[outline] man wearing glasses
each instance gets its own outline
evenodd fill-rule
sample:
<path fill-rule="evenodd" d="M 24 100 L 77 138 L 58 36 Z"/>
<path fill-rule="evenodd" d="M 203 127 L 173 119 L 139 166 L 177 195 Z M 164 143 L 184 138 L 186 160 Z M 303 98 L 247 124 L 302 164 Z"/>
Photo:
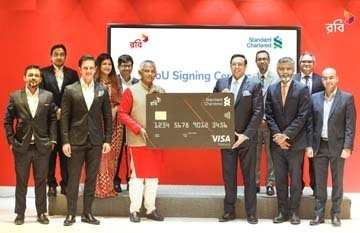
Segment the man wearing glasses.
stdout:
<path fill-rule="evenodd" d="M 308 86 L 309 92 L 310 95 L 324 90 L 324 87 L 321 78 L 321 76 L 315 73 L 314 72 L 314 65 L 316 60 L 314 55 L 309 52 L 305 52 L 300 56 L 299 63 L 300 68 L 301 72 L 294 75 L 294 80 L 301 82 Z M 315 188 L 316 184 L 315 179 L 315 173 L 314 168 L 313 159 L 309 157 L 308 159 L 309 163 L 309 167 L 310 185 L 314 193 L 313 193 L 315 196 Z M 304 179 L 304 174 L 303 172 L 302 184 L 302 188 L 304 188 L 305 184 Z M 304 171 L 304 164 L 302 164 L 302 171 Z M 308 135 L 308 143 L 310 139 L 311 140 Z"/>

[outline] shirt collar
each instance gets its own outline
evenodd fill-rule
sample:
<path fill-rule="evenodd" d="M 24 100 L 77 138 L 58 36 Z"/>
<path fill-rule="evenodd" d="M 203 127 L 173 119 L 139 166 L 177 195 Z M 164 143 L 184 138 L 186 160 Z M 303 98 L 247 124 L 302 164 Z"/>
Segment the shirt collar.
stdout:
<path fill-rule="evenodd" d="M 305 78 L 303 77 L 308 76 L 311 78 L 312 78 L 313 74 L 313 73 L 312 71 L 309 75 L 305 75 L 305 74 L 301 72 L 301 78 Z"/>
<path fill-rule="evenodd" d="M 259 71 L 258 74 L 259 79 L 261 79 L 262 76 L 266 77 L 264 78 L 266 79 L 268 75 L 269 71 L 270 70 L 266 71 L 266 73 L 265 74 L 261 74 Z"/>
<path fill-rule="evenodd" d="M 60 67 L 60 68 L 54 65 L 53 66 L 56 71 L 63 71 L 64 67 L 64 65 Z"/>
<path fill-rule="evenodd" d="M 90 84 L 91 85 L 87 85 L 81 77 L 80 82 L 82 87 L 85 88 L 93 88 L 94 86 L 94 81 L 92 80 Z"/>
<path fill-rule="evenodd" d="M 26 87 L 25 86 L 25 90 L 27 97 L 34 97 L 39 96 L 39 88 L 37 88 L 37 89 L 33 95 L 30 90 Z"/>
<path fill-rule="evenodd" d="M 337 88 L 335 88 L 335 90 L 331 93 L 329 97 L 326 95 L 326 92 L 324 92 L 325 99 L 326 101 L 330 101 L 333 100 L 336 94 L 337 90 Z"/>

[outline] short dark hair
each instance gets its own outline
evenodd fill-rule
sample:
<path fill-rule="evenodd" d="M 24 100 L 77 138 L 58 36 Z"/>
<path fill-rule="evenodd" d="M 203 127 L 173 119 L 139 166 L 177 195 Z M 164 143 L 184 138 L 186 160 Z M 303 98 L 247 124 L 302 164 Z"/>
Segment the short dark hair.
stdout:
<path fill-rule="evenodd" d="M 65 57 L 67 53 L 66 48 L 63 44 L 55 44 L 57 45 L 53 45 L 50 52 L 50 55 L 52 55 L 53 51 L 56 49 L 60 48 L 64 50 L 65 54 Z"/>
<path fill-rule="evenodd" d="M 230 60 L 230 64 L 231 64 L 233 59 L 237 57 L 243 58 L 244 60 L 245 65 L 247 65 L 247 60 L 245 56 L 246 55 L 240 54 L 236 54 L 232 55 L 232 56 Z"/>
<path fill-rule="evenodd" d="M 24 74 L 26 76 L 27 71 L 31 69 L 38 69 L 40 72 L 40 67 L 39 66 L 35 64 L 30 64 L 32 65 L 28 65 L 25 69 Z"/>
<path fill-rule="evenodd" d="M 262 53 L 266 53 L 269 59 L 270 57 L 269 52 L 265 50 L 260 50 L 258 51 L 257 52 L 255 58 L 256 59 L 258 55 L 258 54 Z"/>
<path fill-rule="evenodd" d="M 78 62 L 78 66 L 81 67 L 82 63 L 85 61 L 90 60 L 94 61 L 95 64 L 95 58 L 91 55 L 84 55 L 82 56 L 81 56 Z"/>
<path fill-rule="evenodd" d="M 118 66 L 122 64 L 123 63 L 129 62 L 130 61 L 132 65 L 134 64 L 133 60 L 131 56 L 127 54 L 124 54 L 118 57 Z"/>

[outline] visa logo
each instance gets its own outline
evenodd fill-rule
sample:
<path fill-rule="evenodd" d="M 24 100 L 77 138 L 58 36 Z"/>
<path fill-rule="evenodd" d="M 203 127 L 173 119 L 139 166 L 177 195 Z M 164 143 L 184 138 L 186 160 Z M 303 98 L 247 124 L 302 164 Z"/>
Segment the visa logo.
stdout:
<path fill-rule="evenodd" d="M 228 135 L 211 135 L 213 141 L 216 142 L 230 142 L 230 136 Z"/>

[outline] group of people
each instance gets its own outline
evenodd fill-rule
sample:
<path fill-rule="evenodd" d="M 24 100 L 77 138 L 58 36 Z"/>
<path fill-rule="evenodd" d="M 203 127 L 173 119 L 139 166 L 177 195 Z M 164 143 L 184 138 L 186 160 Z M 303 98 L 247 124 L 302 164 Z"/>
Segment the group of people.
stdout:
<path fill-rule="evenodd" d="M 163 88 L 153 84 L 156 74 L 156 64 L 150 60 L 142 61 L 138 72 L 140 80 L 132 77 L 133 61 L 130 55 L 121 55 L 118 59 L 118 68 L 121 74 L 117 75 L 111 55 L 104 53 L 95 58 L 89 55 L 82 56 L 79 60 L 80 80 L 76 71 L 64 66 L 67 53 L 65 45 L 59 44 L 52 47 L 50 53 L 52 65 L 41 69 L 36 65 L 26 66 L 24 74 L 25 88 L 11 93 L 5 114 L 4 123 L 7 139 L 15 158 L 16 183 L 15 224 L 20 225 L 24 223 L 25 215 L 27 186 L 31 165 L 34 172 L 37 221 L 48 225 L 46 193 L 46 184 L 48 184 L 48 197 L 56 196 L 58 183 L 55 177 L 56 160 L 59 155 L 61 172 L 60 193 L 67 196 L 67 215 L 64 221 L 65 226 L 74 225 L 76 217 L 80 178 L 85 163 L 85 181 L 81 222 L 97 225 L 101 222 L 92 215 L 92 204 L 95 197 L 102 198 L 115 196 L 122 191 L 119 170 L 123 154 L 126 154 L 126 170 L 130 201 L 130 222 L 141 222 L 140 211 L 143 200 L 147 218 L 161 222 L 165 218 L 157 212 L 155 204 L 162 158 L 162 150 L 146 148 L 146 95 L 150 93 L 165 93 Z M 301 55 L 299 62 L 301 73 L 295 74 L 295 61 L 289 57 L 282 57 L 277 63 L 277 74 L 269 70 L 270 56 L 266 50 L 256 52 L 255 61 L 259 70 L 255 75 L 245 75 L 248 60 L 241 54 L 234 54 L 230 60 L 231 76 L 217 80 L 213 92 L 234 92 L 235 132 L 235 142 L 231 149 L 221 149 L 223 178 L 225 186 L 224 213 L 218 221 L 225 222 L 235 219 L 235 205 L 237 198 L 237 164 L 239 159 L 245 187 L 245 207 L 249 224 L 259 223 L 256 214 L 256 193 L 260 192 L 260 160 L 264 143 L 267 161 L 266 195 L 274 195 L 276 189 L 278 204 L 278 214 L 273 220 L 274 224 L 290 220 L 291 224 L 300 224 L 299 207 L 304 184 L 303 179 L 304 154 L 309 158 L 310 184 L 315 196 L 315 217 L 309 225 L 317 225 L 324 222 L 328 168 L 330 163 L 333 185 L 331 217 L 334 227 L 341 224 L 339 215 L 343 192 L 343 176 L 345 159 L 351 155 L 355 133 L 356 115 L 353 95 L 337 89 L 338 75 L 334 68 L 325 68 L 321 76 L 313 73 L 315 57 L 307 52 Z M 290 199 L 287 193 L 290 186 Z"/>
<path fill-rule="evenodd" d="M 67 215 L 64 221 L 64 227 L 75 224 L 80 180 L 83 166 L 85 167 L 85 180 L 81 221 L 97 225 L 101 222 L 92 215 L 92 205 L 95 197 L 101 198 L 115 196 L 122 191 L 119 170 L 123 153 L 129 155 L 130 173 L 127 178 L 131 203 L 130 210 L 130 221 L 140 222 L 140 210 L 144 192 L 144 203 L 146 210 L 146 217 L 158 221 L 164 221 L 163 217 L 156 211 L 155 204 L 158 180 L 161 157 L 161 151 L 146 149 L 145 102 L 146 93 L 165 92 L 162 88 L 152 84 L 156 74 L 156 67 L 154 61 L 146 60 L 140 64 L 139 74 L 141 80 L 131 77 L 133 62 L 131 56 L 125 54 L 118 57 L 118 66 L 120 74 L 116 75 L 114 64 L 110 55 L 105 53 L 99 55 L 96 60 L 92 55 L 82 55 L 78 62 L 81 78 L 79 79 L 76 71 L 64 66 L 67 53 L 65 46 L 60 43 L 52 47 L 50 53 L 52 65 L 41 69 L 36 65 L 26 66 L 24 74 L 25 88 L 11 92 L 4 119 L 4 125 L 8 142 L 14 155 L 16 176 L 15 207 L 16 216 L 14 223 L 19 226 L 24 223 L 25 215 L 27 186 L 31 165 L 34 173 L 37 219 L 40 224 L 48 224 L 46 190 L 46 183 L 49 187 L 47 195 L 52 197 L 57 195 L 57 182 L 55 176 L 56 159 L 59 155 L 61 172 L 60 193 L 67 196 Z"/>
<path fill-rule="evenodd" d="M 278 213 L 272 222 L 277 223 L 288 221 L 292 224 L 300 224 L 299 208 L 304 184 L 303 178 L 304 154 L 309 158 L 310 184 L 315 196 L 315 204 L 314 219 L 309 222 L 312 226 L 324 223 L 325 207 L 327 196 L 327 181 L 329 165 L 331 170 L 332 184 L 332 198 L 331 221 L 333 226 L 341 226 L 340 211 L 343 194 L 343 179 L 345 159 L 349 157 L 353 148 L 356 123 L 356 113 L 353 95 L 343 91 L 337 87 L 339 77 L 335 69 L 330 67 L 324 69 L 321 76 L 314 73 L 315 56 L 308 52 L 301 55 L 299 61 L 301 73 L 295 74 L 295 61 L 289 57 L 281 57 L 277 63 L 277 76 L 268 70 L 270 59 L 269 52 L 262 50 L 257 52 L 255 61 L 259 69 L 258 73 L 251 76 L 246 75 L 247 59 L 243 54 L 236 54 L 231 57 L 230 62 L 231 76 L 217 80 L 214 92 L 234 92 L 235 132 L 236 140 L 231 149 L 222 149 L 222 170 L 225 187 L 224 214 L 219 218 L 219 222 L 225 222 L 235 219 L 235 205 L 237 197 L 237 164 L 239 160 L 244 182 L 244 197 L 247 220 L 251 225 L 259 222 L 256 216 L 256 193 L 260 191 L 259 178 L 259 160 L 264 143 L 267 156 L 267 170 L 266 191 L 267 195 L 274 195 L 273 185 L 276 184 Z"/>

